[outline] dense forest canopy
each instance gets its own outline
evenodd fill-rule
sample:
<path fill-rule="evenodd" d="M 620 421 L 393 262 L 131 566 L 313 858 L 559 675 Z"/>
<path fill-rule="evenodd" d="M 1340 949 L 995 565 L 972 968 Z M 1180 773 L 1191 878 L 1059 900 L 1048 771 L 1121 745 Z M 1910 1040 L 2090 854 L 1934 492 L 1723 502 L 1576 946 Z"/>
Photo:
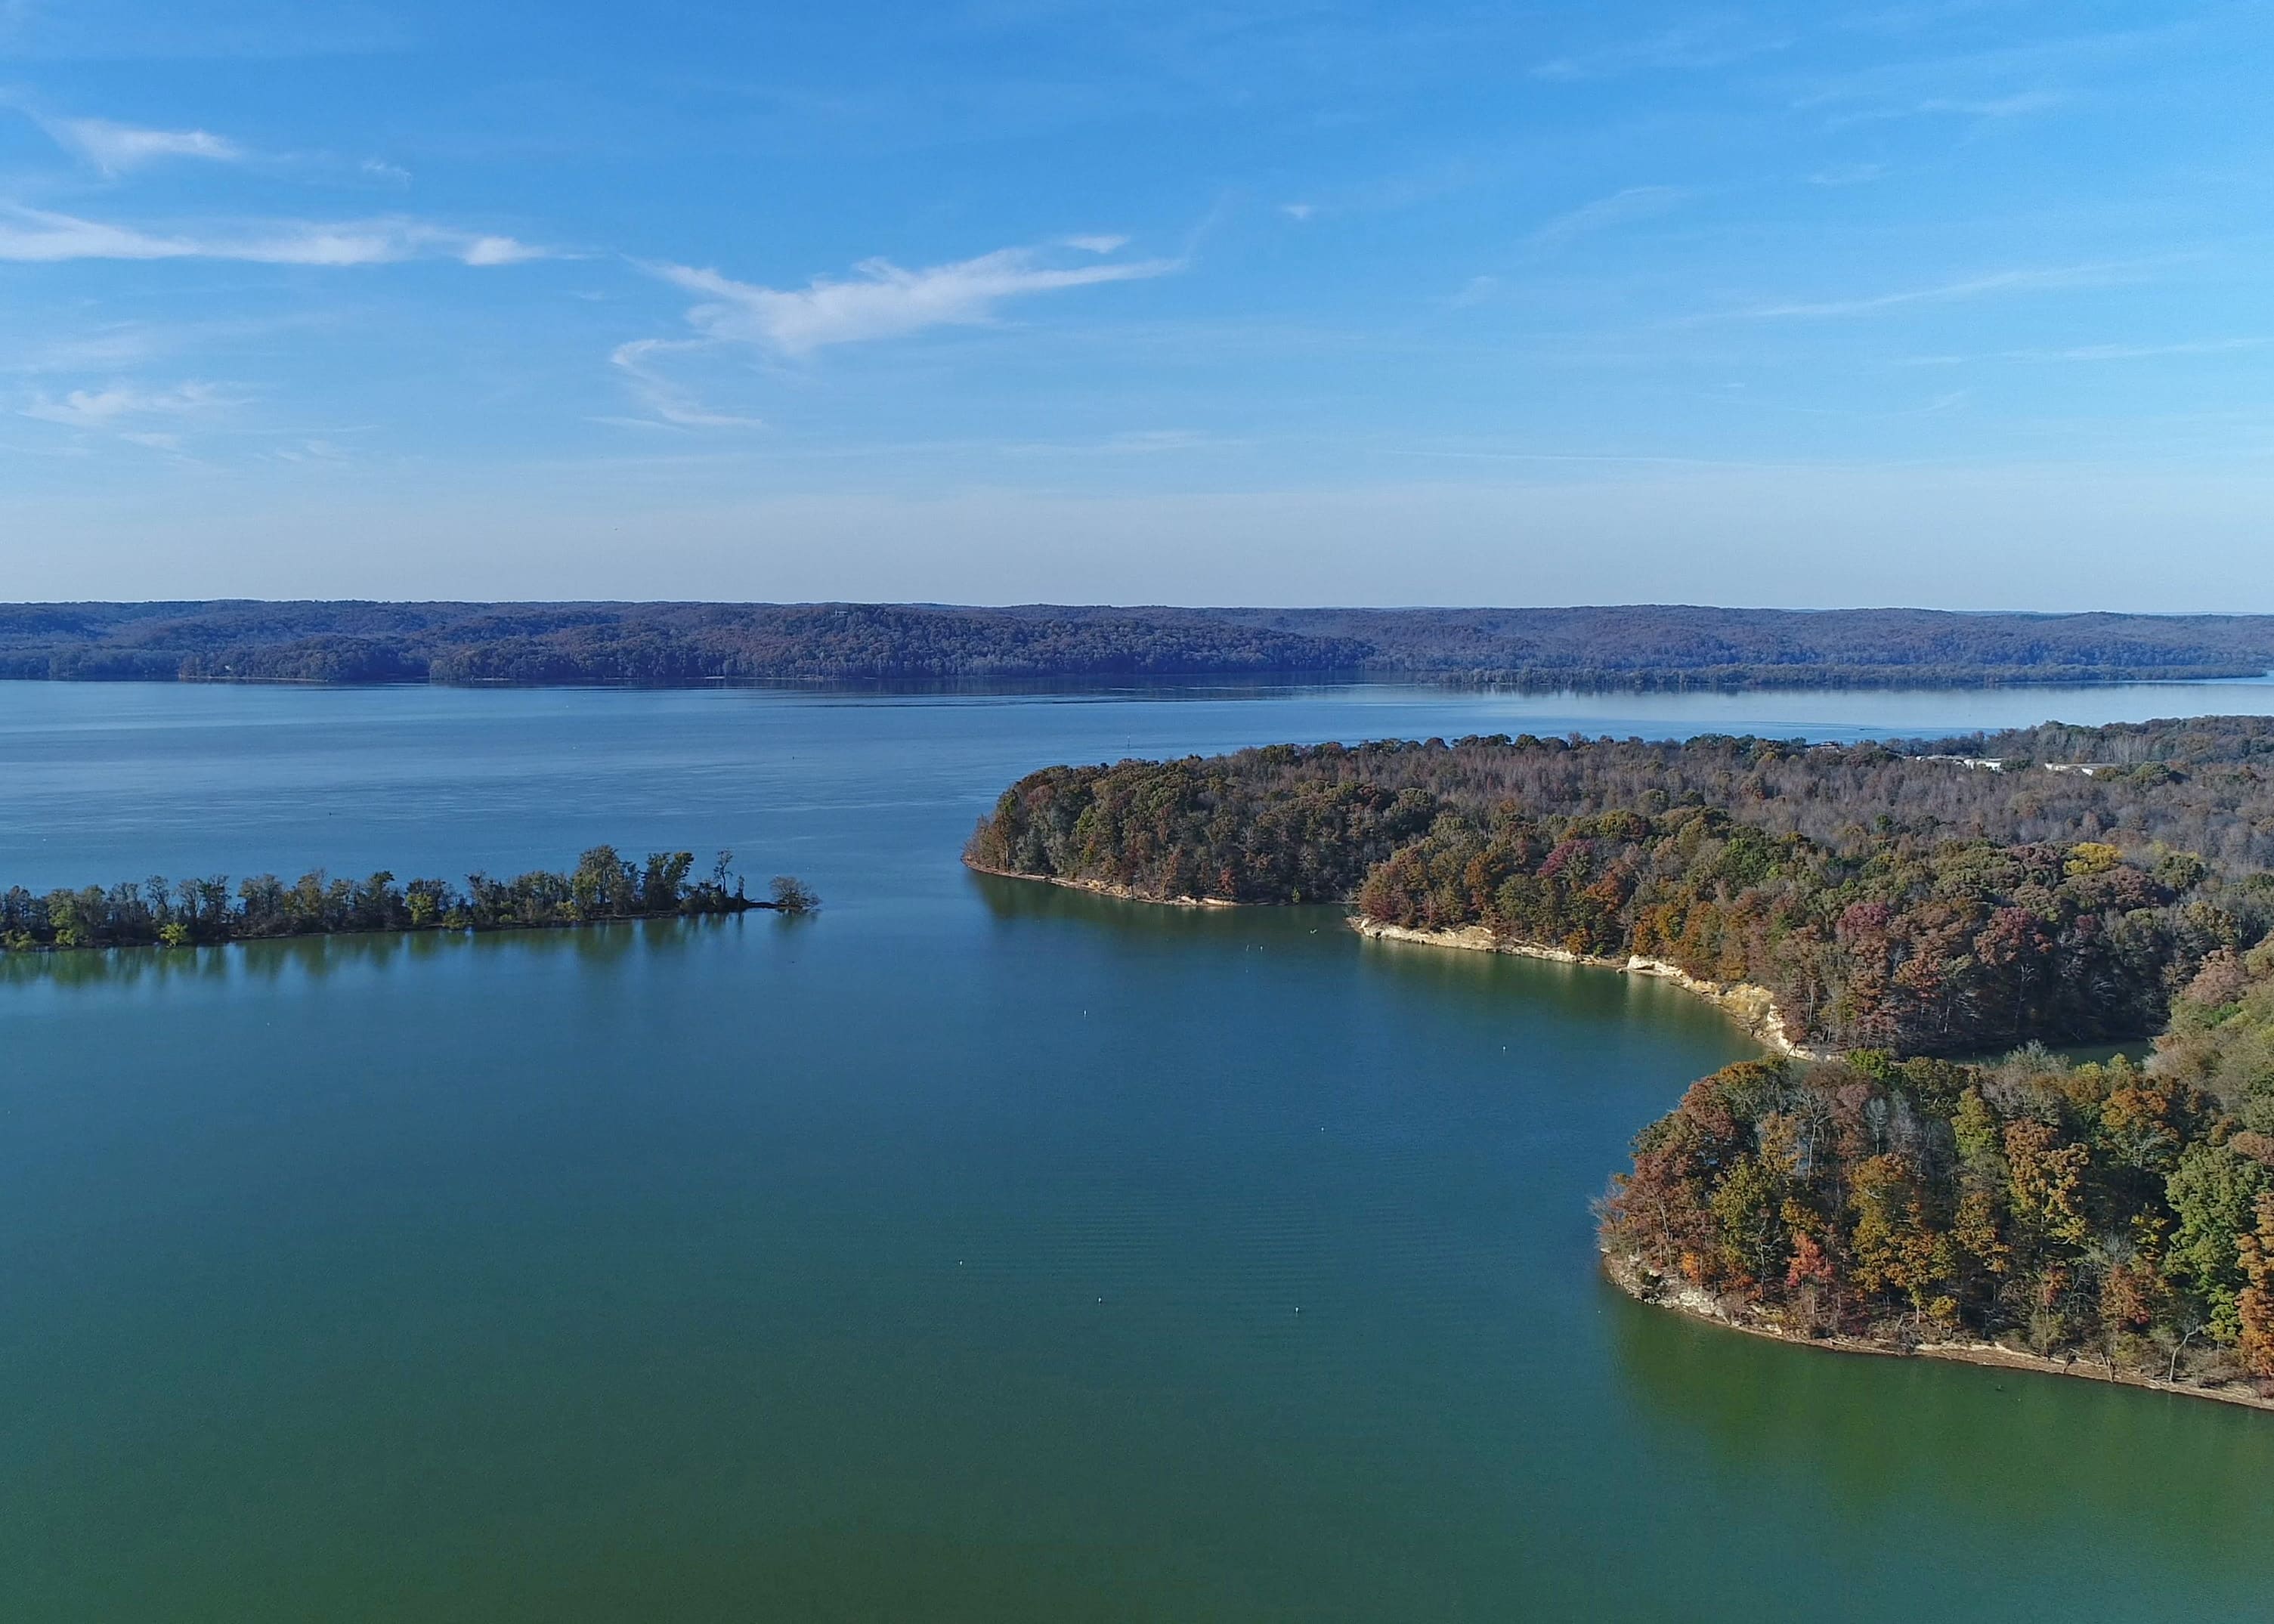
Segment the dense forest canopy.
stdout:
<path fill-rule="evenodd" d="M 1979 1053 L 2023 1041 L 2140 1035 L 2160 1026 L 2171 995 L 2211 951 L 2254 946 L 2274 925 L 2274 720 L 2245 717 L 2083 730 L 2056 726 L 1900 748 L 1713 737 L 1676 743 L 1521 738 L 1266 748 L 1216 758 L 1045 770 L 1014 784 L 975 834 L 968 855 L 978 867 L 1122 889 L 1138 896 L 1258 902 L 1352 900 L 1368 920 L 1426 930 L 1482 926 L 1500 938 L 1592 955 L 1656 958 L 1706 980 L 1768 986 L 1796 1039 L 1826 1048 L 1885 1047 L 1914 1053 Z M 2093 775 L 2047 768 L 2105 763 Z M 1949 756 L 2004 761 L 1991 771 Z"/>
<path fill-rule="evenodd" d="M 805 680 L 926 680 L 1327 673 L 1495 681 L 1532 687 L 1701 687 L 2074 681 L 2255 675 L 2274 668 L 2274 617 L 1980 614 L 1916 610 L 1804 612 L 1657 605 L 1546 609 L 1309 609 L 657 603 L 211 602 L 0 605 L 0 676 L 25 679 L 654 685 Z"/>
<path fill-rule="evenodd" d="M 2274 1387 L 2274 945 L 2213 953 L 2175 1002 L 2171 1027 L 2143 1067 L 2125 1059 L 2066 1068 L 2038 1050 L 1977 1068 L 1864 1052 L 1835 1063 L 1744 1062 L 1703 1079 L 1637 1140 L 1633 1171 L 1615 1181 L 1601 1217 L 1606 1257 L 1630 1286 L 1646 1295 L 1683 1295 L 1745 1322 L 1803 1335 L 1858 1335 L 1883 1343 L 1946 1339 L 2002 1340 L 2038 1355 L 2091 1358 L 2110 1371 L 2213 1382 L 2254 1378 Z"/>
<path fill-rule="evenodd" d="M 818 905 L 812 892 L 793 876 L 775 876 L 771 900 L 752 900 L 731 868 L 732 853 L 721 852 L 708 877 L 693 877 L 690 852 L 652 853 L 636 863 L 605 846 L 588 850 L 568 873 L 536 870 L 507 880 L 471 874 L 463 888 L 430 877 L 401 883 L 387 870 L 354 881 L 312 871 L 290 883 L 266 874 L 247 878 L 232 890 L 225 876 L 169 882 L 163 878 L 34 893 L 19 885 L 0 894 L 0 951 L 31 951 L 132 946 L 190 946 L 245 939 L 367 932 L 533 929 L 645 918 L 737 913 L 761 907 L 802 913 Z"/>

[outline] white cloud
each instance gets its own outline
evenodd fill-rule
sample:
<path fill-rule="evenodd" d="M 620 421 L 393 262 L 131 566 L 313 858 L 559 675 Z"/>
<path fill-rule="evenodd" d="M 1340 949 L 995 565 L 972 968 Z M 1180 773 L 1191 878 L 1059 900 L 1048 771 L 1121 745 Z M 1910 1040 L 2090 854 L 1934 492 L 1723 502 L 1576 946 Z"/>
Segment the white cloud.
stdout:
<path fill-rule="evenodd" d="M 860 263 L 853 281 L 817 277 L 803 289 L 783 290 L 734 281 L 714 271 L 667 264 L 656 268 L 666 280 L 711 300 L 689 311 L 689 321 L 708 339 L 748 343 L 787 357 L 802 357 L 825 347 L 904 336 L 932 327 L 985 324 L 1008 301 L 1078 287 L 1156 277 L 1181 268 L 1182 260 L 1126 260 L 1071 266 L 1049 263 L 1043 250 L 1011 247 L 960 261 L 909 271 L 879 258 Z M 1091 252 L 1108 253 L 1122 246 L 1122 239 L 1092 238 L 1082 245 Z"/>
<path fill-rule="evenodd" d="M 1279 205 L 1279 211 L 1288 217 L 1299 222 L 1310 220 L 1316 213 L 1316 206 L 1307 202 L 1291 202 Z"/>
<path fill-rule="evenodd" d="M 469 233 L 410 220 L 391 218 L 345 222 L 289 222 L 263 225 L 237 235 L 159 235 L 134 228 L 0 203 L 0 261 L 50 263 L 86 259 L 140 260 L 212 259 L 282 265 L 342 267 L 392 263 L 420 258 L 452 258 L 475 267 L 495 267 L 546 256 L 545 252 L 505 237 Z"/>
<path fill-rule="evenodd" d="M 486 267 L 520 263 L 547 257 L 546 252 L 503 236 L 484 235 L 467 240 L 458 256 L 468 266 Z"/>
<path fill-rule="evenodd" d="M 72 118 L 42 121 L 49 132 L 62 145 L 76 152 L 106 173 L 118 174 L 156 162 L 175 158 L 230 162 L 241 162 L 249 155 L 237 143 L 202 130 L 176 131 L 139 127 L 100 118 Z"/>

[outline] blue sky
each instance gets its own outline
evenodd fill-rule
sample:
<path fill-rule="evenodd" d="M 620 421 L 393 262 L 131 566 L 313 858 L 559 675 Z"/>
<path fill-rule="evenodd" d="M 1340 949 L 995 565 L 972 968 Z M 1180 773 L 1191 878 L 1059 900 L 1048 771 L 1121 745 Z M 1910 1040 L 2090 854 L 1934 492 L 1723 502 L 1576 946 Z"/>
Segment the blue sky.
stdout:
<path fill-rule="evenodd" d="M 0 0 L 0 594 L 10 598 L 332 595 L 1336 603 L 1708 602 L 2274 610 L 2274 26 L 2266 5 L 1951 0 L 1845 5 L 957 4 L 789 5 Z"/>

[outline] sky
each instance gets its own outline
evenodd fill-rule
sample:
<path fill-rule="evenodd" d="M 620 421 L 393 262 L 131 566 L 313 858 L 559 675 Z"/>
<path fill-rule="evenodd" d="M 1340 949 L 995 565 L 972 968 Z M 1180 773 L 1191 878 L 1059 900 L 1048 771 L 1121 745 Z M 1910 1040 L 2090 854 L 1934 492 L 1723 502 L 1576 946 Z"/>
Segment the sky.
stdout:
<path fill-rule="evenodd" d="M 1634 602 L 2274 612 L 2274 6 L 2004 0 L 1677 5 L 934 0 L 922 4 L 592 4 L 590 0 L 0 0 L 0 598 L 322 597 L 1436 605 Z"/>

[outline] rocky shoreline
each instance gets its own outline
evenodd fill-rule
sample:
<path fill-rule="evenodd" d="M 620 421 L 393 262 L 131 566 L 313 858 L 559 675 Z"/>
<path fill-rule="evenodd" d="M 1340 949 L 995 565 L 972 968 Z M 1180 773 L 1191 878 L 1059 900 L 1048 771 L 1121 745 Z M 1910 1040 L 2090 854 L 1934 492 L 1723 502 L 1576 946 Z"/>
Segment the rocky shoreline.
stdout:
<path fill-rule="evenodd" d="M 1698 978 L 1666 961 L 1638 955 L 1622 958 L 1577 953 L 1566 950 L 1499 937 L 1482 925 L 1434 931 L 1383 924 L 1353 914 L 1348 921 L 1352 929 L 1371 938 L 1533 958 L 1668 980 L 1728 1012 L 1771 1051 L 1791 1058 L 1817 1059 L 1828 1056 L 1793 1041 L 1770 989 L 1748 982 L 1717 982 Z"/>
<path fill-rule="evenodd" d="M 1140 892 L 1130 887 L 1108 883 L 1004 869 L 976 862 L 967 856 L 962 860 L 968 869 L 996 877 L 1036 882 L 1111 898 L 1167 906 L 1201 908 L 1228 908 L 1247 906 L 1223 898 L 1185 896 L 1164 898 Z"/>
<path fill-rule="evenodd" d="M 2165 1380 L 2078 1359 L 2048 1357 L 1991 1342 L 1904 1342 L 1846 1335 L 1811 1335 L 1744 1315 L 1714 1294 L 1681 1280 L 1645 1278 L 1634 1264 L 1604 1254 L 1605 1272 L 1613 1283 L 1645 1305 L 1671 1311 L 1713 1326 L 1802 1348 L 1884 1357 L 1924 1357 L 1987 1367 L 2065 1376 L 2274 1411 L 2274 1399 L 2247 1381 L 2210 1385 Z"/>
<path fill-rule="evenodd" d="M 1668 980 L 1725 1011 L 1773 1052 L 1790 1058 L 1818 1059 L 1828 1056 L 1793 1041 L 1770 989 L 1752 983 L 1713 981 L 1698 978 L 1668 962 L 1639 955 L 1621 958 L 1576 953 L 1567 950 L 1499 937 L 1480 924 L 1450 930 L 1428 931 L 1382 923 L 1353 913 L 1345 918 L 1350 928 L 1368 938 L 1527 957 Z M 1251 906 L 1223 898 L 1185 896 L 1167 898 L 1143 893 L 1123 884 L 1002 869 L 976 862 L 966 856 L 966 868 L 998 877 L 1034 881 L 1115 898 L 1175 907 L 1227 908 Z"/>

